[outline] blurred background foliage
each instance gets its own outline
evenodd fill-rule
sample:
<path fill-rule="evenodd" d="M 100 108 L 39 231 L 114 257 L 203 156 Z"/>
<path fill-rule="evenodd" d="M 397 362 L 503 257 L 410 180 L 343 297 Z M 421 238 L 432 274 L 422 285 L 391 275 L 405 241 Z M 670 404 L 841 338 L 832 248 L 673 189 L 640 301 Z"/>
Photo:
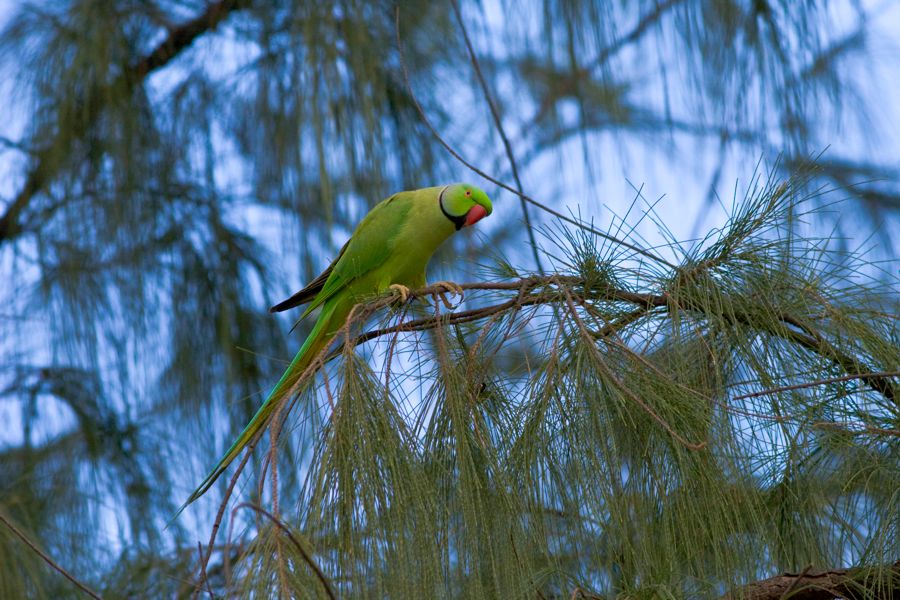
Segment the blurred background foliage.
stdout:
<path fill-rule="evenodd" d="M 868 371 L 898 371 L 896 230 L 900 190 L 896 161 L 896 65 L 878 27 L 900 18 L 893 2 L 754 0 L 679 0 L 470 2 L 400 2 L 400 61 L 393 1 L 63 0 L 7 3 L 0 47 L 4 112 L 0 146 L 0 423 L 0 512 L 69 571 L 110 598 L 191 595 L 202 581 L 204 593 L 327 597 L 330 585 L 338 596 L 699 597 L 788 570 L 889 564 L 899 559 L 900 417 L 890 395 L 858 379 L 743 400 L 734 414 L 719 405 L 766 388 Z M 495 200 L 496 215 L 448 244 L 433 260 L 431 280 L 512 279 L 548 268 L 581 282 L 541 288 L 553 307 L 527 317 L 519 308 L 488 322 L 402 337 L 396 348 L 384 340 L 337 359 L 302 394 L 278 447 L 281 524 L 247 507 L 228 511 L 201 578 L 197 539 L 207 540 L 227 481 L 166 529 L 171 515 L 250 417 L 310 327 L 268 315 L 265 309 L 325 267 L 367 210 L 391 192 L 458 180 L 482 184 Z M 59 598 L 80 593 L 0 526 L 0 596 Z M 516 197 L 466 170 L 434 137 L 416 104 L 447 143 L 484 170 L 559 210 L 654 250 L 681 270 L 651 262 L 529 206 L 528 221 Z M 668 310 L 600 299 L 609 287 L 678 297 Z M 270 488 L 245 473 L 234 498 L 274 506 Z M 847 361 L 798 342 L 800 334 L 832 343 Z M 486 292 L 467 299 L 467 308 L 497 298 Z M 259 449 L 251 464 L 260 474 L 267 454 Z M 866 424 L 863 435 L 847 431 L 846 422 Z"/>

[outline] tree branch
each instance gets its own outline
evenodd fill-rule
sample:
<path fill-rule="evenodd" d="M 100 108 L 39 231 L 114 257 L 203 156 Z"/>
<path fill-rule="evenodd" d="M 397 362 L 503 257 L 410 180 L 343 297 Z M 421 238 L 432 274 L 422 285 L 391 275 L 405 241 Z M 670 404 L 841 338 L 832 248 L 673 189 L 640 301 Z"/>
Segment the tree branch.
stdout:
<path fill-rule="evenodd" d="M 101 600 L 100 596 L 65 570 L 48 555 L 44 552 L 21 531 L 14 525 L 0 512 L 0 521 L 17 537 L 51 567 L 60 573 L 86 594 L 96 600 Z"/>
<path fill-rule="evenodd" d="M 191 597 L 195 599 L 199 597 L 207 570 L 207 567 L 215 547 L 215 542 L 225 511 L 227 504 L 230 499 L 239 477 L 246 465 L 252 455 L 255 445 L 259 438 L 257 437 L 248 444 L 248 448 L 240 462 L 228 485 L 224 496 L 218 508 L 217 513 L 211 532 L 206 553 L 200 557 L 199 569 L 200 574 Z"/>
<path fill-rule="evenodd" d="M 213 29 L 234 11 L 243 9 L 250 5 L 250 0 L 219 0 L 208 5 L 205 11 L 193 19 L 171 29 L 166 39 L 150 52 L 128 68 L 110 88 L 121 87 L 123 82 L 131 89 L 144 81 L 149 74 L 163 67 L 189 46 L 200 36 Z M 61 163 L 48 157 L 52 154 L 46 150 L 36 154 L 36 162 L 28 173 L 24 184 L 0 218 L 0 244 L 12 239 L 22 232 L 20 217 L 34 196 L 43 190 L 57 173 Z M 94 111 L 82 127 L 86 130 L 88 126 L 99 118 L 99 111 Z M 45 147 L 53 149 L 56 145 L 55 141 Z"/>
<path fill-rule="evenodd" d="M 208 5 L 205 11 L 193 19 L 180 25 L 169 32 L 169 36 L 152 51 L 132 66 L 128 74 L 133 84 L 139 83 L 150 73 L 166 65 L 182 51 L 188 47 L 199 37 L 209 31 L 214 29 L 233 12 L 247 8 L 251 5 L 251 0 L 219 0 Z"/>
<path fill-rule="evenodd" d="M 783 599 L 798 600 L 830 600 L 836 597 L 852 600 L 873 599 L 890 599 L 900 597 L 900 559 L 893 564 L 876 567 L 864 567 L 819 571 L 809 566 L 800 573 L 785 573 L 746 585 L 732 593 L 722 596 L 719 600 L 779 600 Z"/>
<path fill-rule="evenodd" d="M 301 557 L 309 566 L 312 569 L 328 597 L 332 600 L 336 600 L 337 597 L 330 583 L 324 573 L 312 557 L 305 550 L 288 527 L 279 519 L 276 516 L 257 505 L 247 502 L 236 505 L 235 510 L 242 508 L 248 508 L 266 517 L 287 536 L 289 540 L 297 550 Z"/>
<path fill-rule="evenodd" d="M 751 393 L 743 394 L 735 397 L 733 400 L 739 400 L 753 398 L 806 388 L 815 387 L 832 383 L 844 382 L 853 380 L 864 379 L 868 377 L 877 377 L 881 378 L 894 377 L 900 377 L 900 371 L 884 371 L 882 372 L 872 373 L 865 375 L 855 373 L 837 377 L 827 378 L 805 383 L 788 385 L 771 388 Z"/>
<path fill-rule="evenodd" d="M 524 189 L 520 179 L 518 166 L 513 153 L 511 143 L 503 127 L 497 106 L 493 99 L 488 85 L 485 79 L 465 25 L 457 0 L 451 0 L 452 5 L 466 45 L 472 66 L 482 89 L 484 97 L 488 105 L 496 128 L 501 138 L 515 183 L 520 196 L 520 202 L 524 223 L 532 250 L 537 270 L 543 275 L 544 272 L 533 228 L 529 214 L 527 204 L 522 196 Z"/>
<path fill-rule="evenodd" d="M 580 300 L 618 301 L 632 304 L 646 311 L 659 308 L 668 310 L 680 309 L 703 314 L 709 311 L 703 306 L 695 302 L 677 303 L 669 293 L 658 294 L 634 292 L 607 285 L 600 287 L 584 287 L 587 282 L 579 277 L 554 275 L 528 277 L 508 282 L 486 282 L 464 283 L 459 286 L 465 290 L 519 291 L 517 296 L 500 303 L 475 309 L 404 321 L 395 325 L 365 332 L 346 342 L 354 346 L 385 335 L 401 332 L 429 330 L 443 324 L 459 324 L 480 320 L 510 310 L 519 310 L 526 306 L 559 303 L 563 301 L 559 288 L 564 286 L 567 293 Z M 761 323 L 747 311 L 734 311 L 722 316 L 729 321 L 795 343 L 829 360 L 847 374 L 849 379 L 858 379 L 890 401 L 896 402 L 896 395 L 891 383 L 890 372 L 874 372 L 866 368 L 855 358 L 839 350 L 817 332 L 812 331 L 791 315 L 780 315 L 778 320 L 786 326 L 778 327 Z M 444 291 L 442 286 L 430 286 L 411 292 L 410 298 L 429 297 Z M 386 300 L 380 299 L 369 305 L 369 309 L 384 306 Z M 627 317 L 627 324 L 637 320 L 639 316 L 631 312 Z M 552 288 L 534 294 L 534 288 Z M 367 309 L 362 315 L 372 314 Z"/>

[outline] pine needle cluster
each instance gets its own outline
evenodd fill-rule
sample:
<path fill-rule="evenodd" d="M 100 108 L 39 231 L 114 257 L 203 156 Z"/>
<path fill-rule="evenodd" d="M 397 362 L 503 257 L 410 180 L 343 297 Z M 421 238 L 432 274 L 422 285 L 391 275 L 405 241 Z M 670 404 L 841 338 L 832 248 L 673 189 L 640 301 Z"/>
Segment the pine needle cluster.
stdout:
<path fill-rule="evenodd" d="M 856 581 L 860 597 L 877 597 L 879 586 L 892 586 L 891 565 L 898 555 L 899 488 L 898 331 L 877 279 L 867 279 L 850 257 L 834 255 L 823 240 L 804 239 L 784 227 L 789 215 L 801 219 L 800 187 L 759 181 L 722 229 L 681 259 L 676 269 L 632 265 L 613 248 L 577 231 L 555 241 L 556 272 L 468 285 L 466 305 L 448 312 L 436 299 L 424 316 L 392 313 L 362 336 L 345 335 L 342 351 L 298 401 L 305 406 L 278 439 L 304 446 L 297 462 L 281 462 L 298 482 L 264 497 L 280 506 L 277 516 L 244 515 L 230 544 L 245 548 L 230 579 L 216 580 L 223 590 L 307 597 L 589 597 L 606 598 L 715 597 L 778 572 L 794 573 L 846 565 L 872 568 Z"/>

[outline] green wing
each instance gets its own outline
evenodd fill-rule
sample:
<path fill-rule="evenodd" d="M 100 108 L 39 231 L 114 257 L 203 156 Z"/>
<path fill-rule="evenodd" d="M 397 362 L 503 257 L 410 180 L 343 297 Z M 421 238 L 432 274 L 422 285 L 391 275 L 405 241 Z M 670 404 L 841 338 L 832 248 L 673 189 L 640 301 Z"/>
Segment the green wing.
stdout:
<path fill-rule="evenodd" d="M 332 263 L 318 276 L 305 287 L 287 299 L 271 307 L 269 312 L 279 312 L 311 302 L 309 306 L 299 319 L 302 319 L 355 280 L 386 262 L 394 250 L 396 238 L 400 233 L 411 207 L 412 194 L 408 192 L 401 192 L 390 197 L 375 206 L 359 224 L 350 239 L 345 243 Z"/>
<path fill-rule="evenodd" d="M 362 277 L 386 263 L 394 251 L 398 251 L 397 241 L 412 207 L 412 194 L 399 193 L 376 205 L 361 222 L 333 266 L 321 289 L 300 318 L 304 317 L 343 290 L 347 290 Z M 380 290 L 357 289 L 352 292 L 359 294 L 375 292 Z"/>
<path fill-rule="evenodd" d="M 340 250 L 337 256 L 325 270 L 305 287 L 287 299 L 269 308 L 269 312 L 275 313 L 290 309 L 312 301 L 320 292 L 335 266 L 342 256 L 350 243 L 349 239 Z"/>

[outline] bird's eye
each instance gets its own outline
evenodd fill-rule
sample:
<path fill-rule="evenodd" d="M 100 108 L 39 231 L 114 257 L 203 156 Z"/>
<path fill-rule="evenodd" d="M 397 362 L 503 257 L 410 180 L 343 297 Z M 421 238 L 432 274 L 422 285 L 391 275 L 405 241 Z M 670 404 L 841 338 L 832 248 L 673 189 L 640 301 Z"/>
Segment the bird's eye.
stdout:
<path fill-rule="evenodd" d="M 466 198 L 471 196 L 471 191 L 467 190 L 465 193 Z"/>

